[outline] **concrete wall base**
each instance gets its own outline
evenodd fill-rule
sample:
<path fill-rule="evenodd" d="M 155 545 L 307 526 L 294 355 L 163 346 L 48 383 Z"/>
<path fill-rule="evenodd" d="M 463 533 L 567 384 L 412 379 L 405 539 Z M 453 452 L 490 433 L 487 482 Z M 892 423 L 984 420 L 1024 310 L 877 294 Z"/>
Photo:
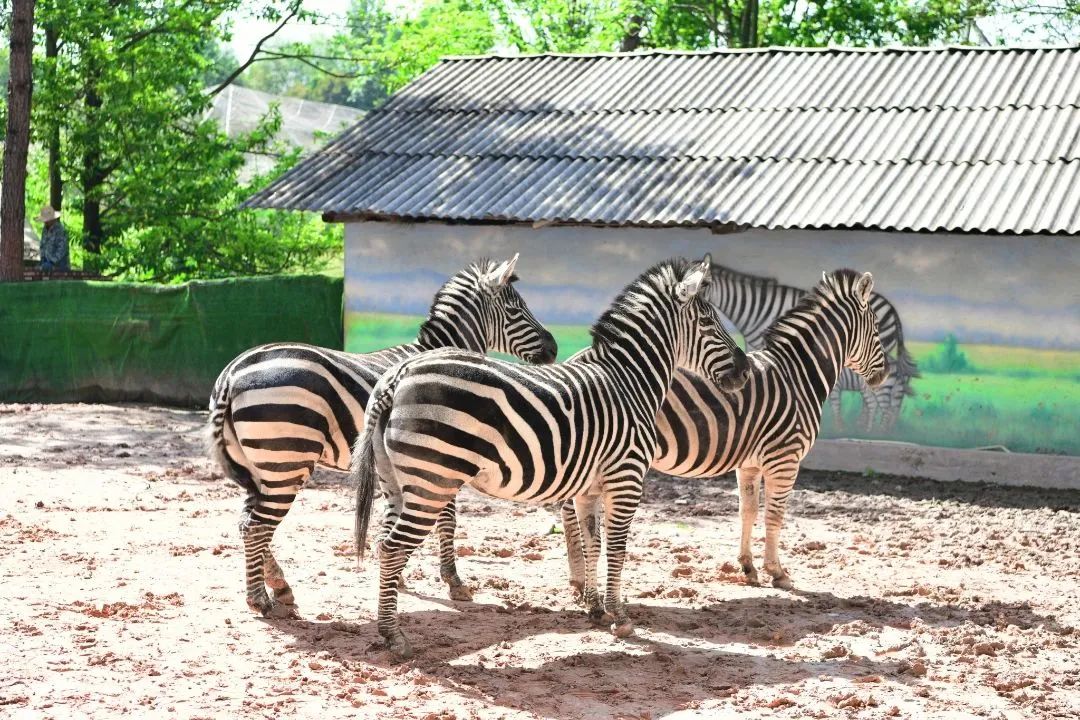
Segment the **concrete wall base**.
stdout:
<path fill-rule="evenodd" d="M 819 440 L 802 464 L 809 469 L 860 473 L 871 472 L 879 474 L 923 478 L 942 481 L 985 482 L 1005 485 L 1030 486 L 1056 489 L 1080 490 L 1080 457 L 1005 452 L 982 450 L 963 450 L 931 447 L 901 442 L 854 440 Z"/>

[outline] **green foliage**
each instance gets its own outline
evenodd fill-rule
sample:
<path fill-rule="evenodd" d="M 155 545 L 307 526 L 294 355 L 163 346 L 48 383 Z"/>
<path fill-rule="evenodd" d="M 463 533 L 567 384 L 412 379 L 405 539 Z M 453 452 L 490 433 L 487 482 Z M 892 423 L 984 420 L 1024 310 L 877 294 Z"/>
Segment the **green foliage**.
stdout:
<path fill-rule="evenodd" d="M 478 54 L 490 51 L 495 43 L 495 29 L 490 17 L 480 4 L 466 0 L 425 0 L 416 16 L 407 18 L 391 26 L 381 42 L 368 52 L 378 57 L 374 64 L 385 72 L 386 89 L 392 93 L 435 64 L 442 56 Z"/>
<path fill-rule="evenodd" d="M 940 345 L 937 353 L 929 356 L 921 361 L 919 366 L 922 371 L 933 373 L 967 373 L 976 371 L 970 365 L 965 354 L 960 348 L 956 336 L 950 333 L 946 335 L 944 342 Z"/>
<path fill-rule="evenodd" d="M 633 5 L 622 0 L 591 0 L 586 3 L 560 0 L 485 0 L 485 6 L 497 19 L 505 41 L 521 52 L 586 52 L 607 51 L 616 50 L 625 31 L 624 23 Z M 642 8 L 648 8 L 649 4 L 641 3 Z"/>
<path fill-rule="evenodd" d="M 55 28 L 61 45 L 57 57 L 37 56 L 33 127 L 37 143 L 43 147 L 58 132 L 60 169 L 64 182 L 64 220 L 75 247 L 81 244 L 92 252 L 73 251 L 73 260 L 117 278 L 174 282 L 188 279 L 312 269 L 324 262 L 328 253 L 340 247 L 340 229 L 326 228 L 309 216 L 240 210 L 237 206 L 256 189 L 294 163 L 297 155 L 273 141 L 281 119 L 273 112 L 250 133 L 230 139 L 206 113 L 213 101 L 205 85 L 228 75 L 235 59 L 220 47 L 226 36 L 224 17 L 245 5 L 237 0 L 39 0 L 38 24 Z M 273 174 L 246 185 L 238 180 L 246 158 L 254 153 L 281 157 Z M 271 20 L 282 15 L 278 2 L 251 11 Z M 47 200 L 47 192 L 30 206 L 38 206 Z"/>

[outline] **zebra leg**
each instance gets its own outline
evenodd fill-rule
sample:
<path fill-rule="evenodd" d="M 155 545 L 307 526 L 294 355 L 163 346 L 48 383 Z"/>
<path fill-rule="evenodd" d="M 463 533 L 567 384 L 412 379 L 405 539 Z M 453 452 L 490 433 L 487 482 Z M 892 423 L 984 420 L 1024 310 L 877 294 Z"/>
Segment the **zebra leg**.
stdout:
<path fill-rule="evenodd" d="M 766 508 L 765 512 L 766 540 L 764 569 L 773 579 L 773 587 L 789 590 L 794 588 L 789 576 L 780 563 L 778 555 L 779 534 L 781 529 L 787 501 L 797 477 L 798 464 L 787 464 L 765 469 L 764 478 Z"/>
<path fill-rule="evenodd" d="M 248 608 L 266 617 L 288 617 L 294 614 L 294 609 L 291 603 L 279 602 L 276 597 L 272 600 L 266 591 L 264 572 L 268 556 L 272 559 L 269 553 L 269 547 L 276 525 L 268 524 L 249 515 L 239 524 L 245 551 L 246 590 Z"/>
<path fill-rule="evenodd" d="M 844 423 L 842 413 L 842 391 L 835 386 L 828 396 L 833 422 L 834 429 L 839 430 L 843 429 Z"/>
<path fill-rule="evenodd" d="M 385 488 L 382 493 L 385 506 L 382 522 L 378 533 L 375 539 L 375 545 L 376 549 L 381 549 L 383 540 L 388 537 L 396 522 L 401 513 L 401 509 L 399 505 L 394 505 L 394 499 Z M 408 589 L 403 575 L 398 580 L 397 588 L 399 591 Z"/>
<path fill-rule="evenodd" d="M 285 578 L 281 567 L 273 556 L 270 546 L 275 531 L 288 512 L 297 494 L 313 468 L 313 464 L 302 463 L 289 468 L 293 472 L 300 470 L 301 474 L 283 479 L 259 479 L 259 486 L 261 490 L 250 495 L 246 503 L 240 530 L 245 549 L 246 589 L 248 607 L 266 617 L 287 617 L 295 614 L 295 601 L 292 590 Z M 266 592 L 267 585 L 273 592 L 273 599 Z"/>
<path fill-rule="evenodd" d="M 904 398 L 908 393 L 908 388 L 910 379 L 893 374 L 890 378 L 887 384 L 889 388 L 889 396 L 882 422 L 882 430 L 886 432 L 891 431 L 894 427 L 901 413 Z"/>
<path fill-rule="evenodd" d="M 585 559 L 582 541 L 581 529 L 576 516 L 573 500 L 567 500 L 561 506 L 562 522 L 567 551 L 570 576 L 570 585 L 574 592 L 576 601 L 582 601 L 585 583 Z"/>
<path fill-rule="evenodd" d="M 456 565 L 456 552 L 454 541 L 456 530 L 456 502 L 452 499 L 443 509 L 439 515 L 436 524 L 439 541 L 440 577 L 449 587 L 449 592 L 451 599 L 459 601 L 471 601 L 473 597 L 471 590 L 461 579 L 458 573 Z"/>
<path fill-rule="evenodd" d="M 272 554 L 271 548 L 267 547 L 264 552 L 264 568 L 265 584 L 273 590 L 274 600 L 282 605 L 295 606 L 295 600 L 292 590 L 284 576 L 280 566 Z"/>
<path fill-rule="evenodd" d="M 390 651 L 398 658 L 404 660 L 412 656 L 412 647 L 401 630 L 397 614 L 397 602 L 399 586 L 406 563 L 413 552 L 435 525 L 435 516 L 419 518 L 409 525 L 406 532 L 401 532 L 397 523 L 379 544 L 380 579 L 377 626 L 380 634 L 385 640 Z"/>
<path fill-rule="evenodd" d="M 607 544 L 607 571 L 605 601 L 606 608 L 613 618 L 610 630 L 616 637 L 627 637 L 633 633 L 634 627 L 628 616 L 621 595 L 621 574 L 625 561 L 627 540 L 630 526 L 641 498 L 642 483 L 640 477 L 634 482 L 630 479 L 625 479 L 605 494 L 604 504 L 605 512 L 605 540 Z"/>
<path fill-rule="evenodd" d="M 862 403 L 862 407 L 858 421 L 860 430 L 865 433 L 869 433 L 873 426 L 879 410 L 879 405 L 876 391 L 868 387 L 860 378 Z"/>
<path fill-rule="evenodd" d="M 395 481 L 394 485 L 386 482 L 383 486 L 390 504 L 401 509 L 398 517 L 386 537 L 379 542 L 380 584 L 377 625 L 380 634 L 386 641 L 389 648 L 396 657 L 403 660 L 412 656 L 412 647 L 401 630 L 397 613 L 397 602 L 400 580 L 409 557 L 434 528 L 439 517 L 448 503 L 453 502 L 463 483 L 447 481 L 447 486 L 438 488 L 437 492 L 430 486 L 411 490 L 409 485 Z M 380 479 L 385 481 L 385 476 L 380 474 Z"/>
<path fill-rule="evenodd" d="M 599 496 L 578 496 L 574 501 L 576 512 L 576 524 L 581 535 L 585 569 L 585 575 L 582 596 L 582 601 L 592 622 L 598 624 L 605 621 L 605 608 L 598 591 L 597 578 L 597 565 L 600 548 L 600 536 L 597 521 L 597 504 L 600 500 Z"/>
<path fill-rule="evenodd" d="M 739 491 L 739 505 L 741 526 L 740 549 L 738 559 L 748 585 L 759 586 L 759 578 L 753 561 L 752 548 L 752 532 L 758 513 L 759 499 L 758 495 L 760 472 L 759 468 L 737 468 L 736 473 Z"/>

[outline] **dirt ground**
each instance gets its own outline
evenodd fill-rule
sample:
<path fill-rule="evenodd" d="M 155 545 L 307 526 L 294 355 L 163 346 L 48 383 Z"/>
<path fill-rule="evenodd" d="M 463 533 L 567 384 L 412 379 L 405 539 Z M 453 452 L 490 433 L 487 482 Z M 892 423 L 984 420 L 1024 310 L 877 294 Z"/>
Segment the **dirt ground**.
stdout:
<path fill-rule="evenodd" d="M 548 510 L 507 504 L 464 493 L 459 524 L 460 568 L 477 591 L 474 603 L 451 603 L 438 577 L 433 542 L 413 557 L 401 603 L 403 627 L 418 651 L 412 662 L 396 665 L 379 645 L 374 623 L 376 570 L 371 558 L 358 566 L 351 547 L 352 497 L 346 477 L 326 473 L 305 490 L 276 537 L 277 554 L 296 593 L 302 619 L 262 620 L 245 607 L 237 523 L 242 494 L 203 459 L 200 436 L 204 414 L 143 406 L 0 406 L 0 717 L 199 717 L 522 718 L 795 717 L 1080 718 L 1080 494 L 818 473 L 803 474 L 791 504 L 781 553 L 799 591 L 747 587 L 735 565 L 738 525 L 733 479 L 699 482 L 654 479 L 633 529 L 624 586 L 638 632 L 624 641 L 591 626 L 566 587 L 563 541 Z M 337 619 L 359 624 L 358 635 L 333 629 Z M 755 533 L 759 566 L 762 530 Z"/>

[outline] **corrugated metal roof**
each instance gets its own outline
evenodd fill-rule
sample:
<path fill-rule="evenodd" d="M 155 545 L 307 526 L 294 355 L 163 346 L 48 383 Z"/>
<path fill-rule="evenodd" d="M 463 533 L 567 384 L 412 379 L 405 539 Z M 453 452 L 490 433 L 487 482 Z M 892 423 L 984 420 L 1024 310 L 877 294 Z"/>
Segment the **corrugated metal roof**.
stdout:
<path fill-rule="evenodd" d="M 249 205 L 381 218 L 654 225 L 730 225 L 769 227 L 833 227 L 992 232 L 1080 232 L 1080 48 L 895 48 L 874 50 L 828 49 L 457 58 L 444 60 L 326 147 L 250 200 Z"/>

